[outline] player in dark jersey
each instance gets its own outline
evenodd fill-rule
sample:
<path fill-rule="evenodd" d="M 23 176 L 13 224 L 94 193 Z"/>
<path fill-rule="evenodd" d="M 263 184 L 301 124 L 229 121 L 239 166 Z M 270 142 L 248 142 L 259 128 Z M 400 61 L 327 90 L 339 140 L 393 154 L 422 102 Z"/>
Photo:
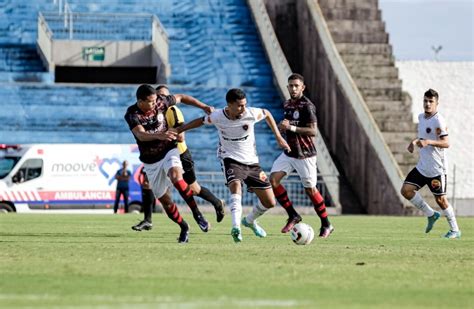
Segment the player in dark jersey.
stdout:
<path fill-rule="evenodd" d="M 324 200 L 316 186 L 317 180 L 317 173 L 315 140 L 317 132 L 317 122 L 315 105 L 303 94 L 305 88 L 303 75 L 298 74 L 291 74 L 288 79 L 288 90 L 290 95 L 290 99 L 284 102 L 284 118 L 279 125 L 279 129 L 286 134 L 286 140 L 290 147 L 291 151 L 286 151 L 277 158 L 272 167 L 270 181 L 275 195 L 278 201 L 287 212 L 289 216 L 287 223 L 281 230 L 282 233 L 287 233 L 294 225 L 302 220 L 301 216 L 297 213 L 290 200 L 286 190 L 281 184 L 282 179 L 295 170 L 298 174 L 301 180 L 306 192 L 312 203 L 316 212 L 321 219 L 320 237 L 327 238 L 333 232 L 334 228 L 329 221 Z"/>
<path fill-rule="evenodd" d="M 189 227 L 180 214 L 172 200 L 169 186 L 173 185 L 191 209 L 194 217 L 200 228 L 206 233 L 210 226 L 198 209 L 192 193 L 182 176 L 182 165 L 176 145 L 177 133 L 169 130 L 164 113 L 169 106 L 176 104 L 176 96 L 158 96 L 155 89 L 149 85 L 141 85 L 136 91 L 137 102 L 129 107 L 124 117 L 137 142 L 140 154 L 140 160 L 144 163 L 144 168 L 154 194 L 158 198 L 169 218 L 181 227 L 181 232 L 178 239 L 180 243 L 188 242 Z M 183 102 L 200 108 L 209 113 L 213 109 L 192 97 L 186 96 Z"/>

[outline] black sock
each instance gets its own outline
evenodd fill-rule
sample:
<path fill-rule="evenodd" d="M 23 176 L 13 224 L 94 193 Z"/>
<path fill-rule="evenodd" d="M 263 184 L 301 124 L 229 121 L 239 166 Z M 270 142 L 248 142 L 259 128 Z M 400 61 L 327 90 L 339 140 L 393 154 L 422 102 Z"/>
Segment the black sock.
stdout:
<path fill-rule="evenodd" d="M 210 190 L 203 186 L 201 186 L 201 190 L 197 196 L 209 202 L 215 207 L 219 206 L 221 202 L 218 198 L 209 191 Z"/>
<path fill-rule="evenodd" d="M 142 189 L 142 206 L 144 214 L 144 220 L 151 223 L 152 221 L 152 213 L 153 203 L 155 198 L 153 193 L 152 190 L 148 189 Z"/>

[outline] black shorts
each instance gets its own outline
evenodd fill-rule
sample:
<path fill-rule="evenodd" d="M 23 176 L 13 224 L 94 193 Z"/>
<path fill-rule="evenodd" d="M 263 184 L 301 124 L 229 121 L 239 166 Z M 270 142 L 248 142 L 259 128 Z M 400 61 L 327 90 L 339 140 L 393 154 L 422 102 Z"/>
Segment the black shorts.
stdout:
<path fill-rule="evenodd" d="M 225 175 L 226 179 L 226 185 L 234 181 L 239 180 L 247 185 L 247 189 L 264 189 L 271 188 L 269 181 L 265 173 L 258 164 L 246 165 L 229 158 L 225 158 L 222 162 L 223 171 Z"/>
<path fill-rule="evenodd" d="M 404 183 L 410 184 L 415 186 L 420 189 L 427 184 L 433 195 L 446 195 L 447 179 L 447 174 L 437 176 L 432 178 L 426 177 L 421 174 L 416 168 L 413 168 L 407 176 Z"/>
<path fill-rule="evenodd" d="M 192 184 L 196 181 L 196 177 L 194 169 L 194 162 L 191 155 L 190 151 L 187 149 L 185 152 L 180 155 L 180 157 L 182 164 L 184 172 L 183 174 L 183 178 L 188 185 Z"/>

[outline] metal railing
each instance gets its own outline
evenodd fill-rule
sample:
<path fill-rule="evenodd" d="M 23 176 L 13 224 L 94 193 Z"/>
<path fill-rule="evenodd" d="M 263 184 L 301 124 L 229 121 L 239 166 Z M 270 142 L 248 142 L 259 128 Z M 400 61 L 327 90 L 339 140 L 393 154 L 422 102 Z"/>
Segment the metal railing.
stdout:
<path fill-rule="evenodd" d="M 224 175 L 220 172 L 196 172 L 196 177 L 199 184 L 206 187 L 215 195 L 219 198 L 228 201 L 230 193 L 225 183 Z M 286 189 L 290 199 L 293 203 L 294 206 L 300 207 L 313 207 L 313 206 L 310 200 L 306 195 L 298 175 L 296 174 L 291 174 L 281 182 Z M 339 180 L 337 175 L 318 175 L 318 181 L 317 188 L 325 199 L 326 206 L 331 207 L 336 207 L 326 189 L 326 182 L 333 181 L 338 183 Z M 242 206 L 251 206 L 255 205 L 259 202 L 257 196 L 253 193 L 246 192 L 246 187 L 244 185 L 242 197 Z M 180 204 L 184 203 L 182 199 L 176 191 L 177 190 L 172 190 L 173 194 L 173 199 L 175 203 Z M 195 200 L 200 205 L 209 204 L 208 202 L 196 196 Z"/>
<path fill-rule="evenodd" d="M 157 24 L 160 29 L 160 34 L 167 37 L 166 33 L 156 16 L 149 14 L 134 14 L 116 13 L 112 14 L 82 13 L 78 13 L 68 10 L 61 14 L 54 12 L 40 12 L 51 30 L 53 39 L 86 40 L 122 40 L 153 41 L 154 25 Z"/>

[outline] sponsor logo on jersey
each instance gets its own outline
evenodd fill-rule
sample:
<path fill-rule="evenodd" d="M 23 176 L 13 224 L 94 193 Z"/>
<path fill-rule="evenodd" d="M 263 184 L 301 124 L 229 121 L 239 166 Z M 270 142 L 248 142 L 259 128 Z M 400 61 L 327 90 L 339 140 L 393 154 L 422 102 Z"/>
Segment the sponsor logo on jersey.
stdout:
<path fill-rule="evenodd" d="M 160 122 L 163 122 L 164 118 L 163 114 L 161 113 L 160 112 L 157 116 L 157 120 Z"/>
<path fill-rule="evenodd" d="M 427 127 L 429 128 L 426 128 L 426 133 L 429 133 L 427 134 L 431 133 L 431 128 Z"/>
<path fill-rule="evenodd" d="M 246 124 L 241 127 L 246 131 L 248 130 L 249 126 Z"/>
<path fill-rule="evenodd" d="M 259 175 L 260 180 L 265 181 L 267 180 L 267 177 L 264 171 L 261 171 Z"/>
<path fill-rule="evenodd" d="M 441 187 L 441 183 L 440 180 L 436 179 L 433 179 L 431 182 L 431 187 L 436 190 L 440 188 Z"/>
<path fill-rule="evenodd" d="M 436 128 L 436 134 L 439 135 L 440 135 L 442 131 L 441 128 Z"/>
<path fill-rule="evenodd" d="M 227 172 L 228 175 L 230 175 L 234 173 L 233 169 L 228 169 Z"/>

